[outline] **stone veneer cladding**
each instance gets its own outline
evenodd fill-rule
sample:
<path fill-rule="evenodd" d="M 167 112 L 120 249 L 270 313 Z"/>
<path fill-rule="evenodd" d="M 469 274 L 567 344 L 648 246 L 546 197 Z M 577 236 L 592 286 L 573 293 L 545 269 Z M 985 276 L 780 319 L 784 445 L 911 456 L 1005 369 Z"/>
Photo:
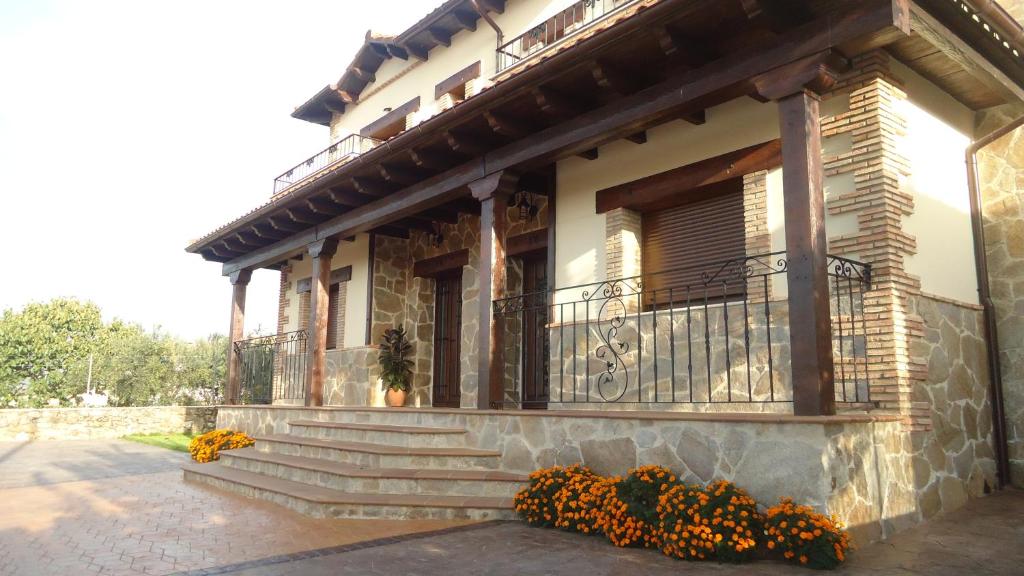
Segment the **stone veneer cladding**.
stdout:
<path fill-rule="evenodd" d="M 1012 483 L 1024 489 L 1024 130 L 1018 129 L 979 151 L 978 158 L 984 218 L 984 227 L 991 288 L 999 337 L 1001 365 Z M 980 115 L 978 134 L 986 134 L 1006 124 L 1019 114 L 1018 110 L 992 109 Z M 1024 14 L 1024 2 L 1017 2 L 1015 8 Z"/>

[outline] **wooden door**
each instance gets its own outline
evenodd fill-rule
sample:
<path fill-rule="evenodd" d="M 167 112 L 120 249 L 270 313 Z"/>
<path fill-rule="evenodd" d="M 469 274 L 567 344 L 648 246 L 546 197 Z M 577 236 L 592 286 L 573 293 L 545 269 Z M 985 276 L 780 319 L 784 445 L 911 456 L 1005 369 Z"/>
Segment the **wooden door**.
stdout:
<path fill-rule="evenodd" d="M 522 334 L 523 401 L 523 409 L 546 409 L 549 398 L 549 370 L 550 354 L 548 324 L 548 300 L 547 257 L 543 256 L 527 257 L 523 259 L 523 294 L 527 296 L 524 304 Z"/>
<path fill-rule="evenodd" d="M 433 407 L 459 407 L 461 399 L 460 374 L 460 355 L 462 291 L 461 272 L 436 278 L 433 361 Z"/>

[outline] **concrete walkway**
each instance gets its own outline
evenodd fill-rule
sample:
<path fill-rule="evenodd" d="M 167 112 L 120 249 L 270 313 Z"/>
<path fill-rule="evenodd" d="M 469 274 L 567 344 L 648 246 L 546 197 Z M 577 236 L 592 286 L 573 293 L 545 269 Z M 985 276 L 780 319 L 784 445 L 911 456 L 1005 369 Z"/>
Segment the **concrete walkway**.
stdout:
<path fill-rule="evenodd" d="M 469 524 L 439 521 L 337 520 L 311 519 L 279 506 L 184 482 L 178 467 L 188 456 L 158 448 L 120 441 L 0 443 L 0 576 L 87 574 L 230 574 L 236 576 L 294 575 L 510 575 L 526 574 L 647 575 L 806 575 L 815 572 L 788 565 L 765 562 L 738 566 L 673 561 L 653 551 L 616 549 L 599 538 L 531 528 L 518 523 Z M 973 502 L 958 512 L 857 551 L 838 573 L 864 575 L 1024 575 L 1024 492 L 1008 491 Z"/>

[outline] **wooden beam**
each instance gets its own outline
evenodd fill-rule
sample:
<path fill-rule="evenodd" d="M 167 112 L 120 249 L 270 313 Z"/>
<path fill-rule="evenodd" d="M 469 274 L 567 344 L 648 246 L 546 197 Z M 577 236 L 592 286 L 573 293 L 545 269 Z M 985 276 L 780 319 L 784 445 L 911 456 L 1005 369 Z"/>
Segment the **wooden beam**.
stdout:
<path fill-rule="evenodd" d="M 380 198 L 390 195 L 393 191 L 390 187 L 370 179 L 362 177 L 352 177 L 351 183 L 357 192 L 364 195 Z"/>
<path fill-rule="evenodd" d="M 417 150 L 413 148 L 408 151 L 410 158 L 417 167 L 424 169 L 435 171 L 441 170 L 450 167 L 453 163 L 448 157 L 441 154 L 437 154 L 428 150 L 423 149 Z"/>
<path fill-rule="evenodd" d="M 428 50 L 418 46 L 411 44 L 407 43 L 402 46 L 407 53 L 418 60 L 424 62 L 428 60 Z"/>
<path fill-rule="evenodd" d="M 538 86 L 533 89 L 532 93 L 537 104 L 541 111 L 549 115 L 557 117 L 576 116 L 584 110 L 577 101 L 573 100 L 554 89 L 543 86 Z"/>
<path fill-rule="evenodd" d="M 494 12 L 498 14 L 503 14 L 505 9 L 505 0 L 479 0 L 479 5 L 486 11 L 490 12 Z"/>
<path fill-rule="evenodd" d="M 803 91 L 779 100 L 779 113 L 782 142 L 788 296 L 794 412 L 797 416 L 835 414 L 834 372 L 827 262 L 827 246 L 819 105 L 818 96 Z"/>
<path fill-rule="evenodd" d="M 481 202 L 480 236 L 479 291 L 478 374 L 478 409 L 498 408 L 503 399 L 503 383 L 505 338 L 504 321 L 502 317 L 494 315 L 492 302 L 505 297 L 507 262 L 505 248 L 507 228 L 507 218 L 508 198 L 518 189 L 518 174 L 510 171 L 500 171 L 468 184 L 473 196 Z"/>
<path fill-rule="evenodd" d="M 620 70 L 614 65 L 608 62 L 599 60 L 595 60 L 590 63 L 590 67 L 592 76 L 599 87 L 608 90 L 612 91 L 620 95 L 629 95 L 637 90 L 637 83 L 634 78 Z"/>
<path fill-rule="evenodd" d="M 370 230 L 386 222 L 460 197 L 468 183 L 499 170 L 520 166 L 545 166 L 551 162 L 634 134 L 678 117 L 682 112 L 700 109 L 747 94 L 753 89 L 750 78 L 840 43 L 895 28 L 892 0 L 867 0 L 795 29 L 769 44 L 752 46 L 750 50 L 723 57 L 699 69 L 673 76 L 656 85 L 536 133 L 529 138 L 511 143 L 396 193 L 385 201 L 377 201 L 320 224 L 311 234 L 314 239 L 319 235 L 351 235 Z M 225 263 L 223 269 L 225 274 L 242 267 L 256 267 L 272 263 L 302 248 L 297 239 L 289 238 Z"/>
<path fill-rule="evenodd" d="M 477 22 L 478 16 L 474 13 L 464 12 L 459 10 L 455 10 L 450 14 L 458 23 L 461 29 L 471 31 L 475 31 L 477 27 Z"/>
<path fill-rule="evenodd" d="M 336 216 L 337 215 L 344 211 L 343 206 L 330 200 L 327 200 L 319 198 L 309 198 L 304 202 L 310 211 L 314 213 L 330 217 Z"/>
<path fill-rule="evenodd" d="M 647 141 L 647 131 L 642 131 L 634 134 L 629 135 L 625 137 L 625 139 L 636 144 L 645 144 Z"/>
<path fill-rule="evenodd" d="M 447 142 L 452 151 L 469 156 L 478 156 L 483 154 L 487 149 L 482 147 L 479 142 L 467 136 L 462 135 L 453 131 L 446 131 L 444 135 Z"/>
<path fill-rule="evenodd" d="M 623 184 L 600 190 L 596 194 L 596 213 L 605 213 L 620 207 L 640 211 L 656 209 L 659 205 L 672 203 L 674 198 L 690 190 L 731 179 L 762 170 L 769 170 L 782 165 L 782 142 L 777 139 L 670 170 Z"/>
<path fill-rule="evenodd" d="M 325 238 L 309 244 L 307 250 L 312 259 L 312 280 L 310 302 L 309 332 L 307 336 L 308 356 L 306 370 L 306 406 L 314 407 L 323 405 L 323 392 L 325 376 L 328 320 L 328 298 L 331 270 L 331 260 L 336 251 L 338 242 L 333 238 Z"/>
<path fill-rule="evenodd" d="M 530 129 L 518 121 L 502 114 L 491 111 L 486 111 L 482 114 L 487 121 L 492 130 L 497 134 L 511 138 L 516 139 L 522 138 L 531 133 Z"/>
<path fill-rule="evenodd" d="M 264 239 L 275 241 L 280 240 L 288 235 L 279 231 L 270 226 L 258 223 L 251 226 L 250 230 L 257 236 Z"/>
<path fill-rule="evenodd" d="M 700 110 L 692 112 L 685 112 L 680 115 L 680 119 L 681 119 L 694 125 L 702 125 L 706 123 L 706 114 L 705 110 Z"/>
<path fill-rule="evenodd" d="M 352 207 L 357 207 L 365 205 L 374 200 L 374 197 L 361 194 L 357 192 L 353 192 L 336 187 L 328 189 L 328 195 L 332 202 L 343 206 Z"/>
<path fill-rule="evenodd" d="M 596 160 L 599 156 L 599 148 L 592 148 L 594 149 L 587 150 L 580 153 L 576 155 L 587 160 Z"/>
<path fill-rule="evenodd" d="M 451 35 L 445 31 L 435 27 L 428 27 L 426 31 L 427 35 L 437 44 L 447 47 L 451 47 Z"/>
<path fill-rule="evenodd" d="M 413 271 L 414 277 L 436 277 L 449 272 L 460 269 L 468 264 L 469 260 L 469 249 L 462 249 L 438 256 L 421 260 L 415 261 L 413 265 Z"/>
<path fill-rule="evenodd" d="M 240 359 L 233 343 L 240 341 L 244 338 L 244 322 L 247 286 L 251 278 L 251 270 L 243 269 L 228 275 L 232 286 L 232 304 L 230 316 L 228 372 L 225 393 L 226 404 L 235 405 L 240 403 L 241 379 L 241 370 Z"/>
<path fill-rule="evenodd" d="M 244 231 L 238 231 L 234 236 L 240 243 L 248 248 L 261 246 L 262 244 L 258 239 L 258 237 L 254 237 L 251 233 Z"/>
<path fill-rule="evenodd" d="M 372 229 L 371 232 L 378 235 L 388 236 L 393 238 L 406 239 L 410 238 L 409 229 L 391 225 L 381 225 Z"/>
<path fill-rule="evenodd" d="M 1005 99 L 1011 102 L 1024 100 L 1024 89 L 1016 82 L 971 46 L 918 5 L 914 4 L 910 7 L 909 17 L 912 29 L 919 35 L 960 66 L 974 78 L 997 93 Z"/>
<path fill-rule="evenodd" d="M 404 169 L 393 165 L 382 163 L 378 165 L 378 169 L 382 177 L 388 182 L 399 185 L 408 185 L 413 184 L 423 179 L 423 175 L 413 170 Z"/>
<path fill-rule="evenodd" d="M 314 225 L 318 221 L 312 213 L 304 209 L 295 207 L 286 209 L 285 212 L 290 220 L 296 223 L 306 225 Z"/>
<path fill-rule="evenodd" d="M 392 44 L 388 44 L 387 48 L 392 57 L 398 58 L 402 60 L 408 60 L 409 55 L 406 49 L 398 45 Z"/>

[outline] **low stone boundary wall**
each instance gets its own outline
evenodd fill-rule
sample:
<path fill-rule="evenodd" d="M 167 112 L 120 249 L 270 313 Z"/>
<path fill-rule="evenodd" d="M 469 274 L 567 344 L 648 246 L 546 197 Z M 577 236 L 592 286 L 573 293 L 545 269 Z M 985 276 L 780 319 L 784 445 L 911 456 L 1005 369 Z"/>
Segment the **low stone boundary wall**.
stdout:
<path fill-rule="evenodd" d="M 0 409 L 0 441 L 21 440 L 79 440 L 116 438 L 131 434 L 186 432 L 201 433 L 214 429 L 216 425 L 218 408 L 214 406 L 160 406 L 154 407 L 51 408 L 39 409 Z"/>

